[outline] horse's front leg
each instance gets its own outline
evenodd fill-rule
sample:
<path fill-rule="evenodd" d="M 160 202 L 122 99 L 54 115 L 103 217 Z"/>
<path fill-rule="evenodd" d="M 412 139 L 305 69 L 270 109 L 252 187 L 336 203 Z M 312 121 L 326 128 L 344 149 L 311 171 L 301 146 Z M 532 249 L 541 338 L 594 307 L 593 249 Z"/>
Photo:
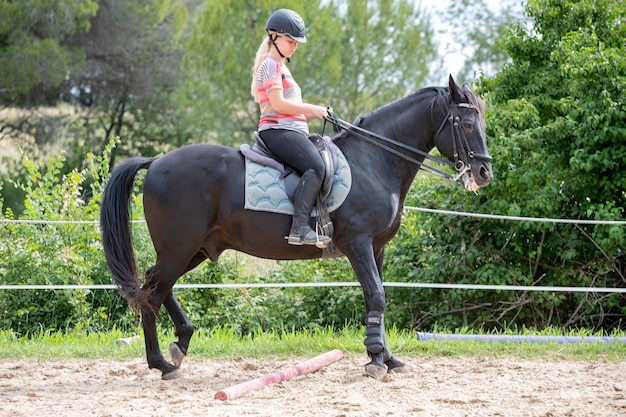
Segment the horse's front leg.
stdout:
<path fill-rule="evenodd" d="M 383 345 L 383 359 L 387 368 L 387 372 L 405 373 L 409 371 L 404 363 L 394 358 L 387 343 L 386 337 L 386 333 L 384 329 L 384 317 L 381 313 L 380 322 L 381 320 L 381 327 L 380 332 L 382 333 Z M 375 254 L 375 260 L 379 277 L 382 285 L 383 279 L 384 250 L 384 246 Z M 366 303 L 366 307 L 369 312 L 370 310 Z M 368 319 L 369 321 L 369 314 Z"/>
<path fill-rule="evenodd" d="M 365 240 L 361 242 L 353 241 L 344 252 L 348 258 L 362 287 L 367 313 L 365 339 L 366 350 L 371 360 L 365 367 L 366 375 L 376 378 L 380 378 L 386 374 L 387 370 L 386 361 L 391 359 L 390 351 L 387 346 L 384 328 L 384 318 L 385 302 L 384 291 L 377 267 L 371 242 Z"/>

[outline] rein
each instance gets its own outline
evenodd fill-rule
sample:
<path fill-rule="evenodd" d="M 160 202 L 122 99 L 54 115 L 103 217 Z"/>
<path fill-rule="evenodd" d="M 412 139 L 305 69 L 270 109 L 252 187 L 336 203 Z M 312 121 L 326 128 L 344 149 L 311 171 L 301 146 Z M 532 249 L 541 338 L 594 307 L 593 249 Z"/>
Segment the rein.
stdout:
<path fill-rule="evenodd" d="M 435 136 L 436 138 L 441 132 L 448 121 L 450 124 L 455 162 L 436 157 L 428 153 L 371 131 L 367 130 L 338 118 L 337 116 L 331 113 L 330 117 L 324 120 L 334 125 L 334 127 L 342 128 L 349 131 L 365 141 L 416 165 L 425 170 L 454 182 L 458 181 L 467 171 L 471 169 L 468 163 L 468 159 L 476 158 L 491 161 L 491 157 L 486 154 L 479 154 L 472 151 L 464 131 L 460 127 L 460 118 L 456 111 L 456 107 L 470 108 L 479 111 L 476 107 L 468 103 L 457 103 L 451 107 L 443 121 Z M 405 150 L 422 156 L 426 159 L 452 167 L 457 171 L 457 175 L 452 175 L 433 167 L 426 165 L 422 162 L 391 147 L 384 144 L 378 141 L 382 141 Z M 459 146 L 466 152 L 460 158 L 458 150 Z"/>

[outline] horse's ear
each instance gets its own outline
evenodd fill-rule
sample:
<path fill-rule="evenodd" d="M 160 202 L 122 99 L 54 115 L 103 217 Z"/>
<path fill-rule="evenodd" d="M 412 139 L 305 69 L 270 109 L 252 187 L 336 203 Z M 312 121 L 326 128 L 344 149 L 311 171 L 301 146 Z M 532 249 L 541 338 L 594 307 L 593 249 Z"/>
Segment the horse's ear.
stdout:
<path fill-rule="evenodd" d="M 450 73 L 449 80 L 449 92 L 451 100 L 455 103 L 458 103 L 463 102 L 465 96 L 462 92 L 461 89 L 456 83 L 454 79 Z"/>

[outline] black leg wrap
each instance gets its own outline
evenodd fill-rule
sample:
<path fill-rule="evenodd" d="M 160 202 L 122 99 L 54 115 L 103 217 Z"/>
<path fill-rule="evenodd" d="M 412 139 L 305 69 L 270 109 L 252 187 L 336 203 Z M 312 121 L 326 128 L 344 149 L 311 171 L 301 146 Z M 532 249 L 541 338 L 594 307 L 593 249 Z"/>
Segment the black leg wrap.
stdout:
<path fill-rule="evenodd" d="M 382 313 L 375 311 L 370 311 L 367 316 L 366 323 L 365 340 L 364 342 L 367 352 L 371 354 L 377 354 L 381 352 L 385 349 L 384 330 L 384 318 Z"/>

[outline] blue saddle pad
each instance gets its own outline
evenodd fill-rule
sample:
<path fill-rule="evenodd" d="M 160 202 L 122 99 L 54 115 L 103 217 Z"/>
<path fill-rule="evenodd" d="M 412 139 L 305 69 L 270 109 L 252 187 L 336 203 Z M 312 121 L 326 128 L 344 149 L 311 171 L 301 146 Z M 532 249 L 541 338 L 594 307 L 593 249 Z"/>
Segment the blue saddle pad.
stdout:
<path fill-rule="evenodd" d="M 284 181 L 279 170 L 258 163 L 246 158 L 245 191 L 245 208 L 251 210 L 272 212 L 292 215 L 294 211 L 294 206 L 286 193 Z M 345 200 L 350 190 L 352 181 L 350 168 L 343 153 L 337 147 L 337 168 L 334 175 L 334 180 L 331 192 L 326 202 L 329 212 L 336 210 Z M 311 215 L 316 216 L 316 208 Z"/>

